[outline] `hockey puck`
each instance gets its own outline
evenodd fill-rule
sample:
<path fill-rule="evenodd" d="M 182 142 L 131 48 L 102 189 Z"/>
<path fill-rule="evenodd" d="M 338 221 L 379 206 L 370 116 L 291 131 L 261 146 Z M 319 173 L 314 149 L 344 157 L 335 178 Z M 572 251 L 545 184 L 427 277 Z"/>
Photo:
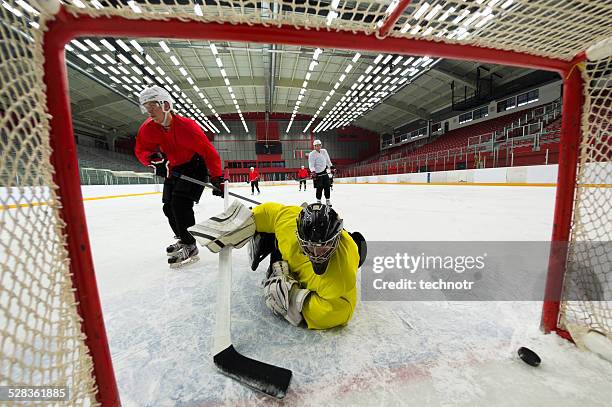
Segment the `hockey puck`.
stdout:
<path fill-rule="evenodd" d="M 541 361 L 540 357 L 534 352 L 526 347 L 522 347 L 518 349 L 518 356 L 526 363 L 532 366 L 536 367 L 540 365 Z"/>

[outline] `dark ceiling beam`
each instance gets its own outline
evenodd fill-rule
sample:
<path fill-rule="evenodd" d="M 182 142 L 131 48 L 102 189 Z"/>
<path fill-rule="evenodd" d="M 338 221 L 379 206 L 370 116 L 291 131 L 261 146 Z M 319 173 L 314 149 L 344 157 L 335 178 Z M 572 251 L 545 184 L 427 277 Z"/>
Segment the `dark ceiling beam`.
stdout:
<path fill-rule="evenodd" d="M 469 75 L 460 75 L 438 66 L 433 66 L 430 71 L 441 75 L 449 79 L 458 83 L 459 85 L 466 86 L 471 89 L 476 89 L 475 82 L 475 76 Z"/>
<path fill-rule="evenodd" d="M 421 119 L 429 120 L 430 114 L 425 110 L 418 107 L 393 98 L 388 98 L 383 103 L 384 106 L 389 106 L 394 108 L 411 114 Z"/>
<path fill-rule="evenodd" d="M 385 133 L 393 133 L 393 127 L 382 123 L 369 120 L 363 117 L 361 117 L 355 121 L 355 125 L 380 134 Z"/>

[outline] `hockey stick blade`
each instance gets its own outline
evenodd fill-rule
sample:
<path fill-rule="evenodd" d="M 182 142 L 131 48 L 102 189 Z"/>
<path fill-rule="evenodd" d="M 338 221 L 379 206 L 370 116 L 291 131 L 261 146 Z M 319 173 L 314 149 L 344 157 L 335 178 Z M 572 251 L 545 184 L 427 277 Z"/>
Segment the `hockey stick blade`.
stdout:
<path fill-rule="evenodd" d="M 196 184 L 213 189 L 219 191 L 219 189 L 210 183 L 207 183 L 193 178 L 179 173 L 177 172 L 173 172 L 172 175 L 176 177 Z M 229 191 L 229 195 L 238 198 L 256 205 L 260 205 L 262 203 L 255 200 L 250 199 L 241 195 Z"/>
<path fill-rule="evenodd" d="M 249 358 L 236 351 L 232 344 L 227 348 L 215 355 L 213 359 L 216 366 L 220 369 L 222 373 L 240 382 L 253 389 L 274 397 L 281 399 L 285 396 L 292 377 L 292 372 L 287 369 L 269 364 Z"/>

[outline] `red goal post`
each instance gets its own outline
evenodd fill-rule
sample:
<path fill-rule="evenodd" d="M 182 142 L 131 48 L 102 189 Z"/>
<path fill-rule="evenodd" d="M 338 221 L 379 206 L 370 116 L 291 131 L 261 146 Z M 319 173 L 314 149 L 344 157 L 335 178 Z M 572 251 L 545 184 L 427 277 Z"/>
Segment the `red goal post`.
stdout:
<path fill-rule="evenodd" d="M 556 331 L 568 338 L 565 321 L 591 326 L 611 335 L 612 318 L 607 305 L 594 306 L 575 301 L 568 305 L 563 300 L 564 282 L 569 271 L 579 274 L 581 269 L 572 266 L 581 255 L 573 249 L 572 241 L 612 241 L 610 195 L 612 150 L 609 137 L 612 94 L 604 89 L 612 67 L 610 54 L 588 61 L 586 50 L 612 37 L 612 20 L 605 4 L 584 5 L 576 2 L 490 0 L 400 1 L 305 2 L 300 1 L 266 2 L 241 1 L 215 2 L 159 0 L 147 1 L 67 1 L 57 10 L 39 7 L 39 26 L 18 25 L 20 35 L 4 30 L 1 35 L 14 42 L 16 64 L 33 75 L 1 86 L 13 99 L 3 108 L 4 116 L 0 126 L 8 136 L 0 139 L 0 146 L 7 151 L 22 148 L 15 140 L 23 136 L 21 122 L 33 122 L 32 131 L 38 136 L 30 150 L 41 150 L 34 167 L 18 160 L 34 160 L 24 154 L 3 161 L 0 176 L 26 171 L 26 176 L 1 178 L 5 187 L 40 186 L 49 188 L 48 213 L 39 212 L 43 220 L 51 216 L 49 231 L 57 243 L 48 257 L 64 259 L 60 262 L 44 261 L 33 266 L 42 273 L 58 273 L 66 312 L 71 315 L 71 335 L 73 367 L 62 365 L 62 372 L 48 380 L 60 381 L 83 370 L 71 386 L 77 403 L 92 397 L 104 405 L 117 405 L 119 399 L 98 295 L 83 205 L 70 107 L 64 47 L 74 37 L 154 37 L 280 44 L 459 59 L 553 71 L 562 75 L 564 85 L 560 156 L 552 241 L 566 244 L 553 245 L 542 319 L 544 332 Z M 25 217 L 40 208 L 35 199 L 25 193 L 26 206 L 10 205 L 11 199 L 0 196 L 2 222 L 8 219 L 8 210 Z M 9 371 L 8 384 L 23 383 L 39 374 L 45 377 L 46 370 L 29 372 L 23 367 Z M 14 266 L 20 275 L 22 266 L 8 253 L 2 257 L 2 280 Z M 31 245 L 29 233 L 14 225 L 10 236 Z M 13 325 L 0 326 L 0 334 L 16 338 L 20 336 Z M 596 269 L 612 270 L 611 259 L 597 258 Z M 0 364 L 5 365 L 10 359 L 3 341 Z M 611 285 L 612 275 L 597 275 L 601 284 Z M 12 306 L 4 307 L 0 290 L 0 310 L 10 316 Z M 0 8 L 0 16 L 15 19 L 6 9 Z M 604 205 L 591 218 L 592 205 Z M 74 288 L 74 300 L 64 291 Z M 37 115 L 24 113 L 33 106 Z M 24 346 L 15 338 L 15 347 Z M 6 253 L 14 249 L 5 244 Z M 10 235 L 0 232 L 3 240 Z"/>

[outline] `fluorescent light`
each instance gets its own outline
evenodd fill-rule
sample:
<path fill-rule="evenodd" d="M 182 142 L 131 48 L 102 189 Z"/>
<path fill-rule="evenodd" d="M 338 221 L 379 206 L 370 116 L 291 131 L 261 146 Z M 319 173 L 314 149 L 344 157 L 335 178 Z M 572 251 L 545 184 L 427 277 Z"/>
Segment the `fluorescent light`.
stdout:
<path fill-rule="evenodd" d="M 430 6 L 430 4 L 426 2 L 421 5 L 421 6 L 415 13 L 413 16 L 413 18 L 418 20 L 429 8 Z"/>
<path fill-rule="evenodd" d="M 144 51 L 144 50 L 137 41 L 134 40 L 130 40 L 130 42 L 132 45 L 138 52 L 143 53 Z"/>
<path fill-rule="evenodd" d="M 379 66 L 375 68 L 373 72 L 374 75 L 378 73 L 382 68 Z"/>
<path fill-rule="evenodd" d="M 339 83 L 343 81 L 344 81 L 345 77 L 346 79 L 346 74 L 342 74 L 339 79 L 339 81 L 338 79 Z"/>
<path fill-rule="evenodd" d="M 345 69 L 345 73 L 349 73 L 353 66 L 354 65 L 349 64 Z"/>
<path fill-rule="evenodd" d="M 74 52 L 74 48 L 68 44 L 66 44 L 65 47 L 65 49 L 71 52 Z"/>
<path fill-rule="evenodd" d="M 156 69 L 158 73 L 162 76 L 165 76 L 165 72 L 164 71 L 161 67 L 157 66 Z"/>
<path fill-rule="evenodd" d="M 141 80 L 136 77 L 132 75 L 131 78 L 134 82 L 139 83 L 141 83 Z"/>
<path fill-rule="evenodd" d="M 151 65 L 155 65 L 155 62 L 151 56 L 147 54 L 146 56 L 145 54 L 145 58 Z"/>
<path fill-rule="evenodd" d="M 108 69 L 117 75 L 121 75 L 120 71 L 118 70 L 113 66 L 109 66 Z"/>
<path fill-rule="evenodd" d="M 184 67 L 180 67 L 179 69 L 180 73 L 184 76 L 187 76 L 188 74 L 185 68 Z"/>
<path fill-rule="evenodd" d="M 480 28 L 486 24 L 492 19 L 495 17 L 493 16 L 495 15 L 491 14 L 485 17 L 475 25 L 476 28 Z"/>
<path fill-rule="evenodd" d="M 372 65 L 371 65 L 367 67 L 365 71 L 365 74 L 369 74 L 372 71 L 373 67 Z"/>
<path fill-rule="evenodd" d="M 18 4 L 29 13 L 34 15 L 37 16 L 40 14 L 37 10 L 31 7 L 28 3 L 23 0 L 17 0 L 16 3 Z"/>
<path fill-rule="evenodd" d="M 467 27 L 472 23 L 479 17 L 482 15 L 478 12 L 475 12 L 466 20 L 462 23 L 463 27 Z"/>
<path fill-rule="evenodd" d="M 86 47 L 81 43 L 78 40 L 74 39 L 76 40 L 72 40 L 71 43 L 81 49 L 81 50 L 86 52 L 89 51 L 87 47 Z M 5 3 L 4 3 L 2 4 L 7 4 Z"/>
<path fill-rule="evenodd" d="M 122 48 L 127 52 L 128 52 L 132 51 L 130 49 L 121 39 L 117 39 L 116 41 L 118 45 Z"/>
<path fill-rule="evenodd" d="M 187 82 L 191 85 L 195 84 L 194 83 L 193 79 L 191 77 L 187 77 Z"/>
<path fill-rule="evenodd" d="M 121 83 L 121 81 L 116 78 L 117 77 L 110 75 L 112 76 L 109 76 L 111 80 L 112 80 L 117 83 Z"/>
<path fill-rule="evenodd" d="M 226 72 L 224 68 L 220 69 L 220 71 L 223 77 L 226 77 L 227 76 Z"/>
<path fill-rule="evenodd" d="M 455 7 L 451 7 L 437 20 L 441 22 L 442 22 L 446 20 L 450 15 L 451 14 L 455 11 Z"/>
<path fill-rule="evenodd" d="M 128 77 L 124 76 L 122 76 L 122 77 L 121 80 L 122 78 L 125 82 L 129 83 L 133 83 L 132 82 Z"/>
<path fill-rule="evenodd" d="M 314 60 L 318 60 L 318 59 L 322 52 L 322 49 L 318 48 L 316 48 L 314 52 L 313 57 Z"/>
<path fill-rule="evenodd" d="M 140 13 L 143 11 L 138 6 L 135 1 L 131 0 L 126 3 L 129 5 L 132 10 L 136 13 Z"/>
<path fill-rule="evenodd" d="M 100 50 L 100 49 L 94 42 L 89 39 L 85 39 L 84 42 L 91 47 L 94 51 L 99 52 Z"/>
<path fill-rule="evenodd" d="M 211 51 L 215 56 L 218 55 L 218 51 L 215 45 L 216 44 L 211 43 L 210 46 Z"/>
<path fill-rule="evenodd" d="M 139 64 L 142 65 L 144 64 L 144 61 L 136 54 L 131 54 L 133 59 Z"/>
<path fill-rule="evenodd" d="M 117 54 L 118 58 L 122 60 L 121 61 L 125 62 L 124 63 L 129 65 L 130 63 L 130 61 L 122 54 Z"/>
<path fill-rule="evenodd" d="M 166 76 L 165 79 L 169 84 L 173 84 L 174 83 L 172 79 L 168 76 Z"/>
<path fill-rule="evenodd" d="M 226 78 L 225 77 L 224 81 L 227 86 L 230 86 L 230 83 L 228 79 Z"/>
<path fill-rule="evenodd" d="M 387 55 L 383 61 L 382 63 L 384 64 L 388 63 L 388 61 L 394 56 L 392 55 Z"/>
<path fill-rule="evenodd" d="M 89 64 L 93 64 L 91 60 L 85 56 L 81 54 L 78 54 L 77 56 L 84 61 Z"/>
<path fill-rule="evenodd" d="M 102 64 L 106 64 L 106 61 L 98 55 L 96 54 L 92 54 L 91 57 L 97 61 Z"/>
<path fill-rule="evenodd" d="M 100 72 L 106 75 L 108 75 L 108 72 L 106 70 L 99 66 L 95 66 L 94 68 Z"/>
<path fill-rule="evenodd" d="M 156 75 L 154 71 L 149 67 L 147 67 L 149 66 L 145 67 L 145 69 L 151 76 L 155 76 Z"/>
<path fill-rule="evenodd" d="M 105 39 L 101 39 L 100 41 L 109 51 L 113 51 L 114 52 L 116 50 L 114 46 L 111 44 Z"/>
<path fill-rule="evenodd" d="M 178 60 L 175 55 L 171 55 L 170 57 L 171 61 L 175 64 L 173 65 L 179 66 L 180 64 Z"/>
<path fill-rule="evenodd" d="M 432 9 L 425 17 L 426 20 L 432 20 L 443 7 L 444 6 L 437 4 L 439 5 L 435 5 Z"/>
<path fill-rule="evenodd" d="M 167 53 L 171 52 L 170 51 L 170 48 L 168 47 L 164 41 L 159 41 L 159 44 L 162 49 Z"/>
<path fill-rule="evenodd" d="M 199 16 L 203 16 L 203 13 L 200 5 L 199 4 L 195 4 L 194 7 L 194 13 Z"/>
<path fill-rule="evenodd" d="M 502 10 L 503 9 L 507 9 L 513 2 L 513 0 L 507 0 L 506 2 L 501 5 Z"/>
<path fill-rule="evenodd" d="M 380 54 L 375 58 L 374 63 L 374 64 L 378 64 L 378 62 L 384 57 L 382 56 L 384 55 Z"/>
<path fill-rule="evenodd" d="M 116 63 L 116 59 L 115 59 L 107 54 L 104 54 L 102 55 L 109 63 L 114 64 Z"/>
<path fill-rule="evenodd" d="M 453 24 L 457 24 L 461 21 L 468 15 L 470 14 L 470 11 L 466 9 L 462 11 L 462 13 L 453 20 Z"/>

